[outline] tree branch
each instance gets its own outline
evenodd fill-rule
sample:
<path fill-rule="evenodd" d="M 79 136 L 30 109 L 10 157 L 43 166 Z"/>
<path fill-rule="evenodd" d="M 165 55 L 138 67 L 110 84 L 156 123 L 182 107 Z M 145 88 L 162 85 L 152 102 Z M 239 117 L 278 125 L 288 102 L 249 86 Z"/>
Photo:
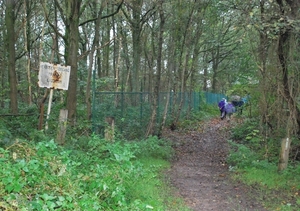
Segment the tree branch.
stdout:
<path fill-rule="evenodd" d="M 118 13 L 122 6 L 124 2 L 124 0 L 122 0 L 118 6 L 116 10 L 117 11 L 115 11 L 112 13 L 108 15 L 102 16 L 101 19 L 103 19 L 113 16 Z M 90 22 L 91 22 L 95 21 L 99 18 L 97 17 L 90 19 L 83 22 L 78 25 L 81 26 L 86 24 Z"/>

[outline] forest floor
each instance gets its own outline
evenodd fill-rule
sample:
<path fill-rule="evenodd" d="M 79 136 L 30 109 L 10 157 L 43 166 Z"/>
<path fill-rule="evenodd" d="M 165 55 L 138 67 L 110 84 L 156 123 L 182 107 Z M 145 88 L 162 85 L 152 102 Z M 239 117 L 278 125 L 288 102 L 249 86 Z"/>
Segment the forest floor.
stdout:
<path fill-rule="evenodd" d="M 176 155 L 172 163 L 172 167 L 167 173 L 173 186 L 175 186 L 179 197 L 183 198 L 186 204 L 191 210 L 198 211 L 264 211 L 266 210 L 255 197 L 257 194 L 254 189 L 248 187 L 233 180 L 231 176 L 232 172 L 230 172 L 226 160 L 229 150 L 229 146 L 227 141 L 230 137 L 230 128 L 236 124 L 234 119 L 228 122 L 226 120 L 212 119 L 205 122 L 201 122 L 195 131 L 191 131 L 169 130 L 164 132 L 163 137 L 172 141 L 176 152 Z"/>

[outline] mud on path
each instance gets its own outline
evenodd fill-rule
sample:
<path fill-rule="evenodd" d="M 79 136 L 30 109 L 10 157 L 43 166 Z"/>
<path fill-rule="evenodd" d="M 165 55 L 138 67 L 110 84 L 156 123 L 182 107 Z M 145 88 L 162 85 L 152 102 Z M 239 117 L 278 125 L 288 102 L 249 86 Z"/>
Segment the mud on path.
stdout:
<path fill-rule="evenodd" d="M 197 131 L 182 132 L 167 130 L 163 136 L 172 141 L 176 152 L 176 155 L 171 168 L 167 174 L 171 181 L 178 191 L 179 196 L 183 199 L 188 207 L 195 211 L 250 211 L 255 210 L 264 211 L 265 209 L 257 202 L 253 196 L 253 192 L 249 190 L 241 184 L 237 184 L 230 179 L 229 167 L 226 163 L 226 158 L 228 154 L 229 148 L 227 141 L 230 137 L 230 128 L 235 123 L 217 119 L 213 119 L 200 124 Z"/>

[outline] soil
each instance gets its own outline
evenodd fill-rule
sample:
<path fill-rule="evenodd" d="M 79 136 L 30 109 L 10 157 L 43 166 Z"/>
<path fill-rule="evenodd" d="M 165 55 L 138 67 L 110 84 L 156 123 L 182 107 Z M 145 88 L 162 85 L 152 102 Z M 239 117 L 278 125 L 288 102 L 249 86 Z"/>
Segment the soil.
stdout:
<path fill-rule="evenodd" d="M 254 190 L 237 182 L 232 179 L 233 172 L 229 171 L 229 167 L 225 161 L 229 151 L 229 147 L 227 141 L 230 137 L 230 128 L 238 123 L 234 120 L 229 121 L 217 119 L 212 119 L 204 123 L 199 123 L 196 130 L 191 131 L 169 130 L 165 131 L 163 136 L 172 141 L 176 154 L 171 168 L 167 174 L 172 184 L 178 191 L 179 197 L 183 198 L 186 204 L 191 210 L 198 211 L 253 211 L 255 210 L 262 211 L 266 210 L 255 197 L 257 195 Z"/>

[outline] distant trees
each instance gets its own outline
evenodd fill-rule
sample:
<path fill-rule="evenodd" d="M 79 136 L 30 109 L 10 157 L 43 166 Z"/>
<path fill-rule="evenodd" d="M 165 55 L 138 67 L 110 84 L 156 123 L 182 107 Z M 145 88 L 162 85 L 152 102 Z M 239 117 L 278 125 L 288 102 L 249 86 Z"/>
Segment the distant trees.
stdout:
<path fill-rule="evenodd" d="M 157 1 L 147 1 L 141 0 L 125 1 L 121 0 L 111 1 L 101 0 L 49 1 L 38 0 L 32 1 L 6 1 L 2 6 L 5 10 L 5 29 L 0 32 L 4 38 L 7 33 L 6 50 L 10 54 L 2 55 L 1 66 L 5 66 L 5 60 L 10 73 L 10 88 L 6 89 L 7 84 L 3 83 L 2 96 L 7 94 L 6 90 L 10 90 L 10 98 L 11 112 L 18 112 L 18 102 L 25 103 L 37 103 L 48 94 L 36 86 L 39 62 L 44 61 L 59 63 L 71 66 L 71 74 L 69 88 L 64 100 L 69 112 L 69 119 L 74 125 L 76 121 L 76 111 L 78 103 L 87 103 L 87 118 L 91 117 L 90 104 L 90 96 L 92 69 L 96 70 L 96 79 L 100 81 L 106 81 L 106 86 L 102 87 L 99 91 L 123 90 L 128 91 L 148 91 L 154 93 L 173 90 L 175 95 L 180 92 L 199 90 L 222 92 L 240 79 L 236 77 L 228 77 L 228 73 L 239 72 L 239 68 L 229 64 L 236 52 L 243 52 L 240 30 L 235 30 L 236 19 L 233 18 L 235 11 L 224 7 L 216 2 L 175 1 L 169 2 L 161 0 Z M 173 120 L 177 122 L 182 104 L 173 108 Z M 153 108 L 154 110 L 156 97 L 152 97 Z M 21 88 L 26 80 L 26 89 Z M 9 75 L 3 74 L 3 79 Z"/>
<path fill-rule="evenodd" d="M 37 86 L 37 78 L 39 62 L 44 61 L 71 65 L 71 75 L 69 89 L 66 95 L 61 96 L 69 112 L 69 119 L 72 124 L 76 124 L 76 116 L 78 104 L 86 106 L 86 119 L 91 118 L 91 80 L 94 72 L 97 83 L 96 87 L 97 91 L 148 91 L 153 94 L 151 98 L 153 116 L 149 121 L 148 134 L 160 133 L 152 127 L 156 118 L 155 108 L 157 103 L 157 93 L 163 91 L 173 91 L 175 96 L 182 92 L 200 91 L 227 92 L 234 85 L 259 87 L 252 90 L 252 97 L 258 92 L 257 102 L 259 102 L 262 129 L 269 135 L 283 125 L 288 125 L 289 130 L 276 135 L 299 133 L 300 116 L 297 104 L 299 93 L 298 75 L 299 45 L 299 5 L 298 1 L 281 0 L 271 1 L 207 1 L 121 0 L 70 0 L 62 1 L 26 0 L 22 1 L 6 0 L 0 3 L 0 41 L 6 43 L 0 45 L 1 89 L 1 107 L 17 114 L 21 105 L 37 103 L 48 94 Z M 176 105 L 172 104 L 172 118 L 175 124 L 180 116 L 182 103 Z M 5 103 L 9 100 L 9 106 Z"/>

